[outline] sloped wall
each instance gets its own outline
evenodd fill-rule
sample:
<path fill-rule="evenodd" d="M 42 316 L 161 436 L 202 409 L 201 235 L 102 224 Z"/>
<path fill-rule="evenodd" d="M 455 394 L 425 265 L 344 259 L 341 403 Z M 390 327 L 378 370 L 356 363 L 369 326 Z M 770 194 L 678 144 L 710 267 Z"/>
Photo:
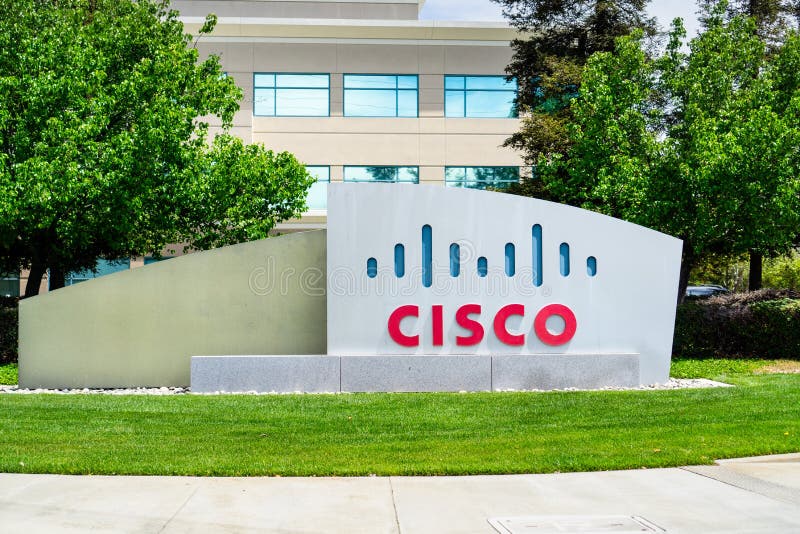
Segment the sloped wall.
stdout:
<path fill-rule="evenodd" d="M 326 231 L 298 233 L 187 255 L 139 268 L 102 277 L 25 300 L 20 303 L 19 383 L 25 388 L 172 386 L 189 386 L 192 355 L 303 354 L 326 354 Z"/>

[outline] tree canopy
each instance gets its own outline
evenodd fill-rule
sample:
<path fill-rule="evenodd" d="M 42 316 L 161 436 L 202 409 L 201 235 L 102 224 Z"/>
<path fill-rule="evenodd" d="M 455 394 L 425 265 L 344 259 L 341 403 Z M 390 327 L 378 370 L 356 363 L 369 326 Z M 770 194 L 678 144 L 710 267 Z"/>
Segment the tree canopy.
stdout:
<path fill-rule="evenodd" d="M 492 0 L 502 6 L 504 15 L 514 27 L 525 33 L 523 37 L 512 41 L 514 54 L 506 72 L 517 79 L 519 86 L 517 105 L 523 118 L 521 129 L 506 141 L 505 145 L 519 149 L 528 163 L 534 163 L 540 155 L 564 154 L 570 145 L 565 126 L 573 119 L 569 105 L 580 87 L 583 66 L 593 53 L 614 50 L 615 39 L 639 28 L 648 35 L 654 35 L 656 31 L 655 20 L 646 16 L 645 9 L 650 0 Z M 525 182 L 516 192 L 548 197 L 552 196 L 536 180 Z"/>
<path fill-rule="evenodd" d="M 756 23 L 755 29 L 760 38 L 770 47 L 780 44 L 790 29 L 795 28 L 800 20 L 800 0 L 729 0 L 723 8 L 728 18 L 739 16 L 745 16 L 752 17 Z M 714 19 L 719 0 L 699 0 L 701 22 L 706 23 Z"/>
<path fill-rule="evenodd" d="M 792 32 L 775 55 L 767 56 L 752 19 L 739 16 L 727 20 L 720 10 L 708 18 L 706 31 L 689 43 L 689 53 L 681 49 L 685 33 L 679 19 L 674 25 L 665 54 L 651 59 L 645 52 L 641 33 L 618 40 L 615 51 L 595 54 L 587 63 L 579 96 L 572 106 L 575 119 L 568 129 L 571 146 L 566 156 L 539 157 L 537 170 L 548 188 L 573 205 L 583 206 L 669 233 L 685 240 L 680 296 L 685 288 L 689 271 L 696 260 L 709 252 L 740 253 L 750 250 L 769 251 L 786 250 L 796 237 L 800 214 L 800 71 L 800 36 Z"/>
<path fill-rule="evenodd" d="M 94 268 L 98 258 L 117 259 L 148 253 L 159 254 L 165 245 L 178 242 L 199 250 L 264 237 L 278 221 L 301 214 L 305 207 L 305 193 L 313 180 L 292 154 L 271 152 L 258 145 L 247 146 L 228 133 L 242 94 L 213 55 L 202 61 L 167 0 L 13 0 L 0 3 L 0 272 L 31 268 L 26 295 L 36 294 L 42 275 L 49 269 L 51 288 L 62 286 L 65 272 Z M 202 33 L 213 30 L 215 19 L 209 16 Z M 209 122 L 215 116 L 221 125 L 210 133 Z"/>
<path fill-rule="evenodd" d="M 796 29 L 800 18 L 800 0 L 732 0 L 723 4 L 716 0 L 700 0 L 700 18 L 705 26 L 721 16 L 730 19 L 737 16 L 744 16 L 751 17 L 755 23 L 754 30 L 766 45 L 765 51 L 768 55 L 780 48 L 789 31 Z M 750 270 L 748 278 L 750 290 L 760 289 L 762 284 L 762 275 L 763 253 L 757 250 L 750 250 Z"/>

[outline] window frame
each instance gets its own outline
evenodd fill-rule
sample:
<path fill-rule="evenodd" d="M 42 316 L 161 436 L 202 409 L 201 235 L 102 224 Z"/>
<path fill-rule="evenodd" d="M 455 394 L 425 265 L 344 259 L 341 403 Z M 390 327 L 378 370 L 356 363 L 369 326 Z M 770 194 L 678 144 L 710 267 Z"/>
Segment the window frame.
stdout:
<path fill-rule="evenodd" d="M 253 72 L 253 117 L 259 117 L 276 118 L 295 117 L 299 118 L 304 117 L 308 118 L 331 117 L 331 73 L 313 72 Z M 301 90 L 327 90 L 327 113 L 323 115 L 313 115 L 277 114 L 277 92 L 279 89 L 288 90 L 294 89 Z M 277 77 L 282 75 L 301 76 L 327 76 L 327 88 L 306 86 L 298 87 L 279 87 L 277 81 Z M 273 90 L 275 94 L 272 105 L 273 115 L 256 114 L 256 91 L 259 89 Z M 271 87 L 261 86 L 256 86 L 256 76 L 274 76 L 275 81 L 275 85 Z"/>
<path fill-rule="evenodd" d="M 363 118 L 419 118 L 419 107 L 420 103 L 419 92 L 419 74 L 397 74 L 375 73 L 343 73 L 342 78 L 342 117 Z M 395 115 L 352 115 L 347 113 L 347 91 L 395 91 Z M 395 85 L 394 89 L 386 88 L 347 88 L 347 77 L 379 77 L 377 76 L 395 77 Z M 400 91 L 410 92 L 412 91 L 416 93 L 416 103 L 415 114 L 412 116 L 403 116 L 399 115 L 399 97 Z M 417 80 L 415 89 L 400 88 L 399 77 L 413 77 Z"/>
<path fill-rule="evenodd" d="M 344 183 L 374 183 L 409 184 L 418 185 L 420 181 L 419 178 L 419 166 L 411 165 L 345 165 L 343 168 L 343 173 L 342 177 Z M 396 169 L 395 178 L 393 181 L 363 180 L 347 179 L 347 170 L 353 168 L 377 168 L 384 169 L 391 168 Z M 397 176 L 401 168 L 416 169 L 416 173 L 417 175 L 415 181 L 398 181 Z"/>
<path fill-rule="evenodd" d="M 512 104 L 513 116 L 493 117 L 481 117 L 471 116 L 467 114 L 467 94 L 472 91 L 479 92 L 494 92 L 498 93 L 513 92 L 508 89 L 467 89 L 467 78 L 500 78 L 505 81 L 507 75 L 487 74 L 474 75 L 466 74 L 444 74 L 443 79 L 443 114 L 445 118 L 456 119 L 506 119 L 515 120 L 519 118 L 519 110 L 512 100 Z M 447 111 L 447 96 L 448 92 L 461 92 L 463 95 L 463 115 L 459 116 L 448 116 Z M 464 78 L 464 89 L 447 89 L 447 78 Z M 519 90 L 519 84 L 515 77 L 514 79 L 516 87 L 513 91 L 514 100 L 516 100 Z"/>

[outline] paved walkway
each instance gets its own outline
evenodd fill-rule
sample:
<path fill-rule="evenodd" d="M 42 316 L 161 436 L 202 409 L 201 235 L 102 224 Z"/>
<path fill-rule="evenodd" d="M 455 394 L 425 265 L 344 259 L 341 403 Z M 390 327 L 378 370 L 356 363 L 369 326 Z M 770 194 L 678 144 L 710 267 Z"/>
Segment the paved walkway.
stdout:
<path fill-rule="evenodd" d="M 800 454 L 723 461 L 715 466 L 568 474 L 457 477 L 282 478 L 117 477 L 0 474 L 0 532 L 156 532 L 401 533 L 497 533 L 549 532 L 800 533 Z"/>

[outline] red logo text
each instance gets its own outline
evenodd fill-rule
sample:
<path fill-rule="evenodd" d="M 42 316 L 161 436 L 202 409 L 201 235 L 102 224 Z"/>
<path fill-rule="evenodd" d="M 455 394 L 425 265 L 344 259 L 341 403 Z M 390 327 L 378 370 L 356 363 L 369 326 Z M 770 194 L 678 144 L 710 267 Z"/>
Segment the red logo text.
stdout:
<path fill-rule="evenodd" d="M 577 329 L 577 320 L 571 309 L 561 304 L 549 304 L 540 309 L 534 319 L 533 330 L 539 341 L 552 346 L 561 346 L 572 340 Z M 456 346 L 473 346 L 481 343 L 485 335 L 484 325 L 479 321 L 482 309 L 480 304 L 463 304 L 455 313 L 455 322 L 469 334 L 456 336 Z M 388 331 L 392 339 L 398 344 L 405 347 L 415 347 L 420 345 L 420 334 L 404 333 L 401 329 L 402 319 L 409 317 L 419 317 L 419 307 L 415 305 L 403 305 L 394 310 L 388 320 Z M 525 306 L 521 304 L 509 304 L 497 311 L 492 322 L 493 331 L 498 340 L 507 345 L 520 346 L 525 344 L 525 334 L 511 334 L 505 324 L 511 316 L 525 316 Z M 431 309 L 432 343 L 435 347 L 444 345 L 444 314 L 442 305 L 433 305 Z M 558 316 L 565 322 L 564 330 L 558 334 L 551 333 L 546 326 L 547 320 L 553 316 Z"/>

